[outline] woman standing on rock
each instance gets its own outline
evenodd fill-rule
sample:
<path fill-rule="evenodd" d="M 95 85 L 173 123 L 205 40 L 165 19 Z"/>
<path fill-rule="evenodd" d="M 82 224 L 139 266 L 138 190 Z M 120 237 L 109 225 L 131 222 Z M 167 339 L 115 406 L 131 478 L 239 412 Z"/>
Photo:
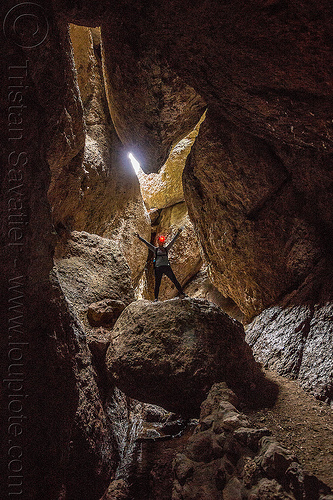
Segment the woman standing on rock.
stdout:
<path fill-rule="evenodd" d="M 171 267 L 168 257 L 168 252 L 171 248 L 180 234 L 183 228 L 180 228 L 177 233 L 168 245 L 164 247 L 163 245 L 165 242 L 165 238 L 162 234 L 158 238 L 158 248 L 148 242 L 137 233 L 134 233 L 154 254 L 155 286 L 154 293 L 155 297 L 154 301 L 158 301 L 158 297 L 161 280 L 164 273 L 172 281 L 177 289 L 180 294 L 181 298 L 187 297 L 186 296 Z"/>

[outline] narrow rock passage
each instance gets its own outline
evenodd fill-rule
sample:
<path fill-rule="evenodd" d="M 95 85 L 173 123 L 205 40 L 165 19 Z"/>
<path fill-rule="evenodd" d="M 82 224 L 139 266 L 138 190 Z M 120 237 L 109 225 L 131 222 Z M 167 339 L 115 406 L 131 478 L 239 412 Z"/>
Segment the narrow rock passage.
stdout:
<path fill-rule="evenodd" d="M 319 401 L 302 390 L 297 381 L 287 379 L 278 375 L 275 371 L 264 370 L 266 377 L 277 384 L 279 388 L 279 395 L 273 408 L 256 411 L 245 412 L 251 422 L 255 427 L 264 425 L 269 428 L 280 443 L 294 452 L 304 468 L 332 488 L 333 484 L 333 412 L 326 404 Z"/>

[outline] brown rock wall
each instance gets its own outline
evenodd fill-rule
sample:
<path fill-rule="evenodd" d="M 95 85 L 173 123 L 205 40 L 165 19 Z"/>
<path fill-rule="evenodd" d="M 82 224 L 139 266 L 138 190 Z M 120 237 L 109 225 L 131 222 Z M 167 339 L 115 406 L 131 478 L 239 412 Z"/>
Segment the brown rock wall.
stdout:
<path fill-rule="evenodd" d="M 91 3 L 86 0 L 74 5 L 67 0 L 55 0 L 54 4 L 59 12 L 69 19 L 78 19 L 79 23 L 94 26 L 109 22 L 110 18 L 124 21 L 127 31 L 127 43 L 140 51 L 141 47 L 154 47 L 161 52 L 174 71 L 205 98 L 208 103 L 217 103 L 235 123 L 258 136 L 280 140 L 294 146 L 310 145 L 320 148 L 331 147 L 330 130 L 330 98 L 332 87 L 332 54 L 330 37 L 332 16 L 329 0 L 325 0 L 318 5 L 311 0 L 292 2 L 264 2 L 257 0 L 245 3 L 240 0 L 230 3 L 222 3 L 217 0 L 206 2 L 186 3 L 176 0 L 164 4 L 144 6 L 137 0 L 110 5 L 105 0 L 92 8 Z"/>
<path fill-rule="evenodd" d="M 108 239 L 84 232 L 73 231 L 61 248 L 61 255 L 55 257 L 55 266 L 66 297 L 76 308 L 77 312 L 81 312 L 86 306 L 95 301 L 110 298 L 116 300 L 122 300 L 128 303 L 133 299 L 133 289 L 130 277 L 130 270 L 116 243 Z"/>
<path fill-rule="evenodd" d="M 200 167 L 199 184 L 191 178 L 191 194 L 187 193 L 187 203 L 196 206 L 191 216 L 212 266 L 220 290 L 234 300 L 250 318 L 299 284 L 320 258 L 330 247 L 332 240 L 332 198 L 330 177 L 332 145 L 332 55 L 331 36 L 332 10 L 327 0 L 316 6 L 311 0 L 304 2 L 263 2 L 256 0 L 245 3 L 239 0 L 231 4 L 217 1 L 189 4 L 176 0 L 157 6 L 143 6 L 133 0 L 130 5 L 121 3 L 108 8 L 103 1 L 93 14 L 86 1 L 69 9 L 67 1 L 60 3 L 68 15 L 80 18 L 83 23 L 102 21 L 102 11 L 105 19 L 123 20 L 126 27 L 121 34 L 108 28 L 108 37 L 114 36 L 114 45 L 127 61 L 153 52 L 164 56 L 158 65 L 173 71 L 205 99 L 210 109 L 210 118 L 197 142 L 195 154 Z M 200 214 L 201 203 L 204 211 L 216 214 L 217 222 L 209 222 L 209 215 Z M 155 130 L 163 128 L 164 115 L 160 113 Z M 146 86 L 145 90 L 154 103 L 154 90 Z M 112 75 L 121 81 L 128 70 Z M 213 241 L 225 232 L 225 225 L 227 229 L 223 242 Z M 134 98 L 133 103 L 144 99 L 141 95 Z M 142 137 L 142 132 L 133 132 L 133 136 Z"/>
<path fill-rule="evenodd" d="M 184 201 L 184 197 L 182 181 L 182 175 L 185 165 L 186 159 L 197 136 L 202 120 L 202 118 L 195 129 L 191 132 L 174 147 L 170 153 L 166 162 L 161 169 L 159 173 L 145 174 L 139 171 L 138 175 L 141 191 L 145 204 L 149 210 L 155 208 L 162 209 Z"/>
<path fill-rule="evenodd" d="M 231 317 L 241 322 L 244 320 L 244 315 L 235 303 L 230 297 L 224 297 L 218 289 L 214 285 L 210 276 L 207 264 L 205 262 L 198 272 L 185 286 L 185 291 L 188 296 L 195 298 L 202 298 L 217 305 Z"/>
<path fill-rule="evenodd" d="M 194 127 L 199 120 L 205 108 L 205 104 L 198 94 L 189 86 L 185 84 L 166 64 L 161 63 L 161 53 L 154 47 L 147 48 L 140 43 L 138 30 L 136 24 L 123 23 L 121 18 L 115 18 L 102 25 L 103 66 L 106 85 L 106 90 L 111 116 L 119 137 L 123 143 L 134 155 L 146 173 L 158 172 L 167 159 L 172 147 L 188 134 Z"/>
<path fill-rule="evenodd" d="M 210 110 L 201 128 L 197 141 L 192 150 L 183 174 L 185 193 L 191 219 L 195 222 L 206 259 L 210 264 L 214 282 L 223 295 L 231 297 L 246 315 L 250 317 L 285 294 L 293 287 L 297 287 L 326 252 L 321 229 L 325 215 L 314 224 L 312 206 L 302 202 L 307 195 L 305 185 L 302 193 L 299 178 L 293 176 L 292 166 L 282 159 L 277 151 L 262 140 L 245 133 Z"/>
<path fill-rule="evenodd" d="M 267 428 L 251 428 L 246 417 L 236 409 L 232 394 L 224 383 L 214 384 L 202 405 L 199 424 L 189 439 L 183 452 L 178 454 L 174 460 L 173 465 L 175 476 L 172 500 L 239 500 L 245 499 L 254 500 L 266 500 L 270 499 L 291 500 L 305 498 L 329 498 L 331 489 L 315 477 L 303 470 L 294 454 L 279 444 Z"/>
<path fill-rule="evenodd" d="M 133 61 L 133 50 L 137 50 L 144 74 L 154 70 L 157 79 L 148 78 L 150 91 L 148 111 L 163 108 L 161 94 L 155 91 L 164 79 L 173 80 L 165 93 L 167 113 L 149 116 L 148 127 L 137 118 L 138 128 L 131 145 L 144 136 L 148 138 L 146 149 L 158 147 L 161 155 L 153 158 L 153 169 L 161 163 L 171 145 L 187 131 L 187 118 L 175 127 L 175 116 L 193 106 L 188 102 L 198 91 L 215 111 L 219 122 L 204 132 L 213 148 L 217 141 L 222 149 L 216 153 L 217 165 L 223 160 L 224 170 L 215 168 L 227 180 L 239 163 L 251 176 L 236 170 L 234 194 L 216 180 L 205 162 L 198 182 L 191 175 L 193 211 L 198 210 L 195 224 L 218 275 L 228 274 L 228 284 L 222 279 L 219 286 L 250 316 L 303 282 L 320 257 L 324 263 L 332 244 L 331 140 L 332 96 L 331 1 L 265 2 L 255 0 L 248 2 L 182 2 L 175 0 L 152 6 L 138 1 L 117 3 L 57 0 L 53 3 L 60 18 L 97 26 L 103 23 L 108 26 L 122 18 L 128 37 L 129 61 Z M 50 3 L 42 0 L 41 24 L 46 36 L 37 43 L 28 33 L 31 23 L 18 33 L 6 24 L 13 5 L 6 0 L 1 5 L 4 23 L 1 33 L 1 71 L 4 81 L 1 91 L 1 115 L 3 168 L 0 173 L 1 187 L 1 302 L 5 307 L 1 316 L 6 334 L 1 339 L 1 412 L 5 420 L 0 441 L 2 457 L 12 457 L 11 438 L 24 452 L 21 463 L 11 463 L 24 470 L 24 495 L 29 498 L 54 498 L 65 495 L 66 487 L 74 499 L 88 491 L 97 498 L 113 465 L 113 456 L 103 463 L 104 422 L 93 373 L 85 346 L 78 347 L 72 332 L 82 333 L 65 305 L 56 280 L 49 280 L 55 243 L 47 194 L 52 169 L 50 200 L 58 188 L 61 196 L 53 196 L 54 220 L 69 228 L 81 217 L 79 229 L 102 231 L 109 235 L 123 224 L 113 213 L 109 226 L 103 218 L 109 206 L 104 204 L 107 189 L 95 190 L 104 197 L 101 205 L 88 195 L 89 189 L 108 183 L 104 168 L 113 154 L 121 164 L 115 130 L 101 149 L 95 138 L 103 128 L 93 114 L 85 116 L 86 124 L 91 120 L 85 168 L 94 172 L 88 176 L 82 167 L 84 139 L 83 110 L 76 84 L 67 28 L 56 23 Z M 10 400 L 12 387 L 4 383 L 11 374 L 13 360 L 17 361 L 24 373 L 24 380 L 18 391 L 24 402 L 22 434 L 10 437 L 9 425 L 13 404 Z M 86 483 L 68 484 L 63 472 L 71 459 L 75 472 L 80 469 L 76 458 L 84 456 Z M 227 246 L 235 258 L 229 259 L 225 244 L 216 244 L 216 232 L 222 236 L 220 222 L 211 224 L 214 213 L 227 221 Z M 324 310 L 318 316 L 312 344 L 316 349 L 322 340 L 320 332 L 329 319 Z M 180 88 L 184 93 L 176 113 L 170 112 L 170 94 Z M 119 192 L 124 199 L 130 190 L 121 179 L 109 193 Z M 8 467 L 1 474 L 3 498 L 8 496 Z M 225 161 L 228 141 L 236 160 L 232 169 Z M 130 219 L 138 206 L 118 202 Z M 123 57 L 124 32 L 113 30 L 119 42 L 118 51 Z M 260 482 L 259 494 L 263 496 L 277 485 Z M 212 175 L 214 183 L 213 200 L 203 178 Z M 319 290 L 309 287 L 300 294 L 305 302 Z M 199 161 L 205 146 L 198 138 L 196 156 Z M 234 479 L 229 486 L 229 497 L 240 486 Z M 15 97 L 10 88 L 13 81 L 21 88 Z M 19 111 L 9 109 L 8 103 L 22 105 Z M 198 213 L 203 198 L 202 211 L 212 210 L 211 216 Z M 265 178 L 264 190 L 258 179 L 253 173 Z M 28 34 L 29 48 L 20 42 Z M 59 200 L 72 200 L 61 209 Z M 23 343 L 12 350 L 12 340 Z M 83 489 L 91 481 L 96 489 Z M 144 218 L 139 232 L 144 235 Z M 323 280 L 316 283 L 322 292 Z M 69 452 L 73 436 L 74 451 Z M 221 254 L 227 265 L 222 267 Z M 218 476 L 220 487 L 224 476 Z M 81 197 L 86 200 L 82 209 Z"/>
<path fill-rule="evenodd" d="M 138 227 L 143 235 L 149 235 L 149 219 L 143 203 L 137 178 L 113 127 L 105 94 L 100 52 L 101 46 L 99 31 L 79 26 L 71 25 L 70 32 L 80 93 L 84 108 L 84 118 L 86 134 L 79 153 L 69 164 L 58 163 L 52 178 L 49 195 L 53 210 L 53 218 L 56 226 L 72 230 L 86 231 L 116 240 L 127 259 L 132 271 L 133 282 L 137 281 L 145 262 L 146 251 L 137 246 L 133 234 Z"/>
<path fill-rule="evenodd" d="M 0 34 L 2 50 L 0 60 L 4 84 L 1 88 L 1 147 L 3 163 L 0 173 L 1 275 L 1 312 L 2 328 L 0 356 L 1 382 L 1 454 L 0 495 L 3 499 L 14 497 L 55 499 L 62 498 L 69 486 L 64 470 L 72 463 L 71 454 L 89 455 L 92 466 L 87 459 L 86 475 L 94 490 L 90 498 L 97 498 L 111 472 L 116 458 L 111 446 L 107 460 L 102 451 L 104 444 L 112 438 L 106 433 L 98 390 L 89 363 L 89 358 L 85 342 L 76 338 L 84 333 L 75 318 L 70 314 L 56 278 L 49 275 L 52 269 L 55 240 L 47 194 L 50 181 L 49 166 L 69 161 L 82 146 L 83 133 L 82 110 L 77 89 L 73 84 L 73 69 L 67 30 L 56 23 L 49 2 L 27 4 L 39 21 L 40 31 L 31 33 L 34 24 L 26 23 L 24 31 L 14 32 L 9 29 L 12 25 L 13 3 L 5 1 L 1 5 L 2 20 L 8 13 L 5 29 Z M 84 427 L 89 439 L 84 439 L 85 447 L 79 445 L 74 436 L 74 427 Z M 79 496 L 76 483 L 72 489 L 72 499 Z M 100 474 L 93 468 L 97 463 L 100 468 Z M 96 424 L 97 416 L 101 419 L 100 428 Z M 87 370 L 83 374 L 81 362 Z M 22 44 L 31 48 L 21 48 Z"/>

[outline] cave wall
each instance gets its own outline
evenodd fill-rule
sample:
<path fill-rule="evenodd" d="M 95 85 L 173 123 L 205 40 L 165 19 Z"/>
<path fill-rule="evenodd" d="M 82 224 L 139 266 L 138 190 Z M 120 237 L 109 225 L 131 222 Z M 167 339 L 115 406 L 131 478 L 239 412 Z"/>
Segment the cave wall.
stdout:
<path fill-rule="evenodd" d="M 18 33 L 10 29 L 18 12 L 11 10 L 12 4 L 6 1 L 1 6 L 2 18 L 7 14 L 5 28 L 0 34 L 3 50 L 1 54 L 1 71 L 4 83 L 1 90 L 1 154 L 2 158 L 1 179 L 1 316 L 2 323 L 1 350 L 1 457 L 1 498 L 11 498 L 16 495 L 26 498 L 63 498 L 67 490 L 68 498 L 78 498 L 77 483 L 71 486 L 65 472 L 70 463 L 72 474 L 79 472 L 75 456 L 80 441 L 81 457 L 85 458 L 91 486 L 95 498 L 103 492 L 116 460 L 112 440 L 103 421 L 103 411 L 81 325 L 70 311 L 54 274 L 50 275 L 53 265 L 53 253 L 56 241 L 47 194 L 50 181 L 49 162 L 56 162 L 60 165 L 71 159 L 82 146 L 83 134 L 82 108 L 77 88 L 73 83 L 74 67 L 71 55 L 68 29 L 62 25 L 58 25 L 47 2 L 28 7 L 36 10 L 21 13 L 23 17 L 32 14 L 38 19 L 41 31 L 34 36 L 30 33 L 34 25 L 26 24 L 26 30 Z M 108 446 L 108 456 L 102 453 Z"/>
<path fill-rule="evenodd" d="M 140 183 L 140 187 L 145 204 L 149 210 L 158 209 L 164 209 L 181 202 L 185 202 L 182 179 L 182 176 L 186 160 L 196 139 L 202 122 L 205 116 L 205 113 L 198 123 L 186 137 L 177 143 L 171 151 L 167 160 L 158 173 L 145 174 L 140 168 L 137 173 Z"/>
<path fill-rule="evenodd" d="M 1 317 L 7 334 L 1 337 L 1 411 L 6 425 L 2 427 L 1 456 L 9 458 L 1 475 L 3 496 L 7 497 L 10 488 L 21 488 L 22 470 L 28 498 L 53 498 L 77 495 L 76 484 L 70 485 L 63 471 L 69 463 L 75 472 L 79 472 L 78 451 L 83 451 L 88 467 L 84 476 L 92 479 L 96 488 L 91 494 L 98 498 L 114 466 L 112 440 L 104 426 L 103 412 L 81 327 L 69 309 L 55 277 L 50 278 L 55 239 L 47 193 L 50 182 L 50 166 L 54 180 L 65 169 L 70 174 L 81 168 L 85 140 L 84 111 L 77 86 L 68 30 L 63 21 L 102 27 L 107 45 L 115 18 L 124 20 L 127 33 L 136 33 L 126 40 L 130 63 L 136 53 L 158 54 L 157 72 L 167 69 L 171 79 L 176 75 L 194 90 L 194 101 L 200 95 L 209 108 L 206 125 L 198 139 L 185 172 L 186 200 L 203 248 L 212 263 L 212 271 L 221 290 L 226 291 L 249 317 L 289 293 L 293 301 L 328 300 L 331 296 L 331 288 L 322 284 L 331 271 L 328 261 L 332 240 L 332 186 L 330 174 L 332 166 L 332 61 L 331 38 L 332 12 L 329 0 L 318 3 L 308 0 L 291 3 L 287 1 L 183 2 L 176 0 L 156 6 L 134 1 L 114 4 L 55 0 L 56 18 L 48 2 L 42 1 L 38 14 L 44 34 L 38 41 L 26 31 L 18 33 L 12 30 L 11 3 L 5 0 L 1 7 L 5 24 L 0 36 L 2 45 L 1 70 L 5 84 L 1 90 L 2 161 L 1 178 L 1 305 L 5 306 Z M 174 142 L 186 133 L 187 124 L 182 124 L 179 131 L 169 133 L 157 160 L 146 147 L 143 165 L 156 169 Z M 153 125 L 167 119 L 161 114 L 148 122 L 138 113 L 136 130 L 150 140 Z M 320 265 L 321 273 L 312 281 L 317 286 L 301 287 Z M 202 170 L 202 158 L 208 153 L 212 155 L 211 165 Z M 222 233 L 231 242 L 227 247 L 215 239 Z M 256 174 L 266 181 L 257 193 Z M 14 369 L 19 369 L 22 377 L 13 385 Z M 170 110 L 171 125 L 180 113 Z M 12 427 L 14 413 L 23 420 Z M 118 52 L 126 45 L 120 33 Z M 123 137 L 123 141 L 137 143 L 139 138 Z M 198 213 L 199 202 L 206 214 Z M 157 94 L 155 103 L 164 100 Z M 105 461 L 106 442 L 109 455 Z"/>
<path fill-rule="evenodd" d="M 131 269 L 133 282 L 136 283 L 142 271 L 146 258 L 146 250 L 136 245 L 136 240 L 133 234 L 134 230 L 139 230 L 144 237 L 148 237 L 150 229 L 149 218 L 143 202 L 137 177 L 128 159 L 126 150 L 118 138 L 110 116 L 105 92 L 102 68 L 100 31 L 78 26 L 70 25 L 70 35 L 75 65 L 74 88 L 77 80 L 79 93 L 83 109 L 83 139 L 80 143 L 81 149 L 70 162 L 64 164 L 56 160 L 50 164 L 52 176 L 49 192 L 49 198 L 52 206 L 53 220 L 56 227 L 68 231 L 85 231 L 115 240 L 124 254 Z"/>
<path fill-rule="evenodd" d="M 202 246 L 209 257 L 221 292 L 228 288 L 228 294 L 250 318 L 291 290 L 297 288 L 317 262 L 328 257 L 332 232 L 332 208 L 329 177 L 332 163 L 331 116 L 332 108 L 330 97 L 332 86 L 331 64 L 332 56 L 329 33 L 330 19 L 324 4 L 314 12 L 312 3 L 260 2 L 221 4 L 210 2 L 210 10 L 205 4 L 180 12 L 172 29 L 160 32 L 159 42 L 168 44 L 166 57 L 178 71 L 208 102 L 208 114 L 200 132 L 203 138 L 200 144 L 200 134 L 192 151 L 184 181 L 188 186 L 185 196 L 194 225 L 198 228 Z M 182 27 L 187 18 L 186 35 Z M 203 211 L 198 208 L 203 197 Z M 220 150 L 215 157 L 214 148 Z"/>
<path fill-rule="evenodd" d="M 204 251 L 216 284 L 223 294 L 232 298 L 249 318 L 298 287 L 321 260 L 328 260 L 329 250 L 326 237 L 330 234 L 328 226 L 325 222 L 330 206 L 320 212 L 315 199 L 308 191 L 308 185 L 302 182 L 299 175 L 294 172 L 295 163 L 265 141 L 244 132 L 212 110 L 208 110 L 206 119 L 201 128 L 198 139 L 192 150 L 183 175 L 186 198 L 191 219 L 196 221 Z M 322 173 L 318 164 L 317 179 L 322 174 L 322 185 L 331 165 L 329 159 Z M 309 162 L 305 155 L 303 163 L 304 171 Z"/>
<path fill-rule="evenodd" d="M 92 10 L 90 3 L 83 0 L 79 6 L 66 0 L 55 0 L 58 12 L 68 20 L 84 25 L 101 26 L 106 38 L 111 38 L 111 27 L 120 19 L 124 27 L 114 43 L 119 53 L 123 47 L 121 68 L 145 54 L 159 54 L 159 65 L 171 70 L 202 97 L 208 107 L 207 116 L 188 160 L 183 177 L 186 201 L 191 219 L 209 267 L 208 271 L 219 291 L 241 310 L 243 321 L 248 322 L 262 311 L 264 316 L 259 318 L 260 332 L 254 326 L 258 357 L 272 366 L 276 366 L 274 348 L 270 353 L 260 352 L 260 346 L 280 342 L 288 323 L 298 323 L 292 306 L 304 306 L 308 315 L 332 300 L 332 266 L 331 262 L 332 230 L 332 60 L 333 56 L 331 30 L 333 16 L 330 2 L 325 0 L 319 4 L 311 0 L 291 2 L 287 0 L 260 0 L 225 2 L 214 0 L 190 3 L 173 0 L 167 3 L 142 5 L 140 1 L 122 2 L 111 5 L 102 1 Z M 308 370 L 301 383 L 330 401 L 331 386 L 329 364 L 321 385 L 314 388 L 313 371 Z M 284 310 L 273 338 L 269 308 L 264 322 L 265 309 L 276 305 Z M 281 365 L 280 371 L 295 377 L 301 372 L 302 356 L 298 356 L 295 369 L 287 362 Z M 142 123 L 140 115 L 136 130 L 145 138 L 151 137 L 150 122 Z M 330 345 L 330 328 L 326 325 L 323 331 L 323 345 Z M 301 353 L 310 333 L 294 348 Z M 324 367 L 325 358 L 318 354 L 318 367 Z M 149 152 L 146 148 L 143 164 L 150 164 Z M 145 92 L 153 88 L 147 84 Z"/>
<path fill-rule="evenodd" d="M 101 28 L 103 67 L 106 90 L 111 116 L 117 132 L 121 140 L 135 156 L 145 172 L 157 172 L 165 163 L 172 148 L 191 131 L 199 120 L 205 108 L 205 103 L 192 87 L 184 83 L 166 63 L 162 63 L 162 55 L 156 46 L 147 47 L 142 41 L 136 25 L 124 23 L 114 15 L 108 19 L 108 23 L 103 23 Z"/>
<path fill-rule="evenodd" d="M 133 61 L 133 54 L 139 56 L 153 50 L 160 55 L 162 64 L 171 69 L 200 95 L 208 105 L 208 118 L 191 156 L 184 182 L 188 184 L 186 198 L 193 224 L 197 228 L 203 249 L 212 261 L 212 271 L 219 289 L 231 297 L 249 319 L 299 285 L 317 261 L 327 257 L 332 239 L 332 199 L 330 175 L 332 163 L 332 43 L 331 36 L 332 10 L 327 0 L 318 5 L 311 0 L 295 2 L 282 1 L 220 2 L 216 1 L 189 3 L 174 0 L 166 4 L 142 6 L 139 2 L 123 2 L 110 6 L 102 1 L 92 13 L 88 2 L 81 2 L 80 8 L 65 1 L 56 3 L 65 15 L 79 23 L 100 23 L 106 39 L 111 34 L 113 19 L 122 20 L 127 36 L 117 37 L 117 52 L 122 50 L 123 66 Z M 150 125 L 137 115 L 137 130 L 142 127 L 141 135 L 147 137 Z M 203 196 L 207 215 L 199 213 L 198 204 Z M 144 163 L 149 163 L 149 153 L 147 149 Z M 234 182 L 226 184 L 229 180 L 228 167 Z M 211 156 L 209 164 L 205 159 L 209 152 Z"/>

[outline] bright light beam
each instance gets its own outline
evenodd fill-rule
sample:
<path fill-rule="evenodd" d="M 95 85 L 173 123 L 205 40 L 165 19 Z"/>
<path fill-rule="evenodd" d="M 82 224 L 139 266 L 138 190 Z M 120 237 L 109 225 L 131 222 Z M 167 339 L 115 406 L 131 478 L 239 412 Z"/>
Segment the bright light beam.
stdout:
<path fill-rule="evenodd" d="M 135 172 L 136 172 L 137 176 L 141 171 L 141 168 L 140 164 L 133 155 L 134 154 L 130 153 L 127 155 L 131 162 Z"/>

